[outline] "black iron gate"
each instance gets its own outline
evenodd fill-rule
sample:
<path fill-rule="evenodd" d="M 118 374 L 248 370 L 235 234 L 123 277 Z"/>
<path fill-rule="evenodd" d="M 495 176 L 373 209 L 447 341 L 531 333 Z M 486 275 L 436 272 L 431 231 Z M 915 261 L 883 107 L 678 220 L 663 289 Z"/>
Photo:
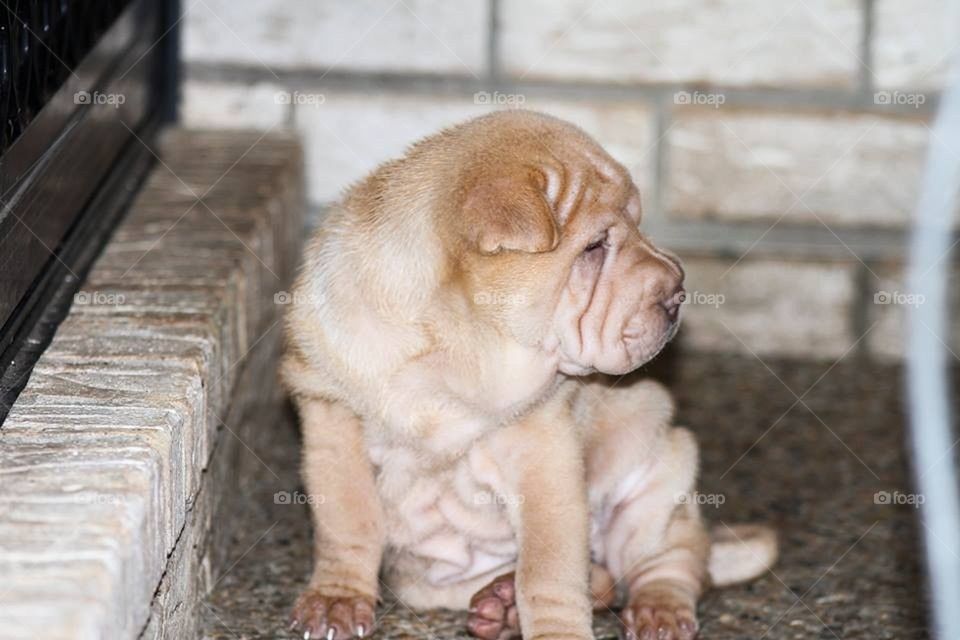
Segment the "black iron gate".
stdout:
<path fill-rule="evenodd" d="M 154 159 L 148 147 L 160 123 L 174 117 L 177 98 L 177 25 L 180 19 L 178 3 L 143 0 L 5 0 L 0 6 L 0 265 L 0 422 L 27 380 L 31 368 L 69 308 L 71 297 Z"/>

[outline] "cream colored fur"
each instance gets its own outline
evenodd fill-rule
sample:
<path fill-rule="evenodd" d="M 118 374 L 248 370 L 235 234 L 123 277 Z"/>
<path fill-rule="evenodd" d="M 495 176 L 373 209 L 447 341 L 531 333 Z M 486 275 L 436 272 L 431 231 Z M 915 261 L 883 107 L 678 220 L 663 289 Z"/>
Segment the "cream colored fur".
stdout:
<path fill-rule="evenodd" d="M 304 433 L 303 476 L 314 505 L 315 566 L 310 585 L 295 607 L 294 622 L 306 637 L 360 637 L 372 631 L 379 580 L 410 607 L 468 608 L 472 596 L 499 575 L 515 571 L 515 595 L 504 601 L 504 620 L 484 618 L 498 606 L 487 591 L 474 604 L 470 630 L 481 637 L 507 638 L 521 630 L 526 638 L 589 638 L 593 600 L 606 603 L 614 580 L 626 599 L 623 617 L 629 634 L 661 629 L 677 638 L 693 637 L 696 601 L 714 570 L 714 582 L 753 577 L 774 561 L 775 542 L 765 529 L 751 528 L 737 555 L 726 534 L 724 544 L 735 564 L 713 555 L 695 503 L 679 498 L 695 491 L 698 451 L 692 434 L 672 425 L 673 407 L 667 391 L 653 381 L 614 388 L 593 373 L 624 374 L 653 357 L 675 332 L 683 272 L 678 262 L 639 234 L 640 198 L 627 172 L 573 125 L 535 113 L 514 110 L 470 121 L 418 143 L 401 159 L 381 166 L 333 208 L 308 246 L 288 319 L 288 347 L 281 373 L 298 406 Z"/>

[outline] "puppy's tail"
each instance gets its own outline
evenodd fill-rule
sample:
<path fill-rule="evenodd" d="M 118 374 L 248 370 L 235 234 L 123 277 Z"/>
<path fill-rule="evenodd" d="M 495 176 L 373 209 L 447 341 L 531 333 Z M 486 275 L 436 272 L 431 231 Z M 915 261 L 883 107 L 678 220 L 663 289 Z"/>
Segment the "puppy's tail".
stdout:
<path fill-rule="evenodd" d="M 720 525 L 713 528 L 710 533 L 711 545 L 708 567 L 709 574 L 713 585 L 720 587 L 754 579 L 771 568 L 776 561 L 778 554 L 777 536 L 772 528 L 761 525 Z"/>

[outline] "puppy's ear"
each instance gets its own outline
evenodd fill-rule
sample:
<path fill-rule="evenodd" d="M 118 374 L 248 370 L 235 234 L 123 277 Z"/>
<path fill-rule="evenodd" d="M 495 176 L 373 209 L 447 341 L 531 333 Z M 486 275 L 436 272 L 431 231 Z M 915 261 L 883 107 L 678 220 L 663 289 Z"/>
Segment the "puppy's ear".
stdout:
<path fill-rule="evenodd" d="M 539 170 L 531 169 L 513 174 L 488 177 L 479 181 L 469 189 L 465 198 L 461 215 L 461 228 L 463 236 L 475 249 L 484 254 L 495 254 L 502 250 L 511 250 L 529 253 L 551 252 L 558 245 L 560 235 L 552 208 L 545 198 L 545 178 Z"/>

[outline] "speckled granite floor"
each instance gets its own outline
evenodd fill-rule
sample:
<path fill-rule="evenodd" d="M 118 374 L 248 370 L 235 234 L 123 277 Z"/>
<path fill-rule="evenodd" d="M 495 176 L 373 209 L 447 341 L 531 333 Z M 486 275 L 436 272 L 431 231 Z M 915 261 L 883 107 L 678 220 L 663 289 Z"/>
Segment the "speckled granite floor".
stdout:
<path fill-rule="evenodd" d="M 914 508 L 906 504 L 877 504 L 876 492 L 888 492 L 894 502 L 911 493 L 904 455 L 900 368 L 846 360 L 828 371 L 830 363 L 765 362 L 753 358 L 667 353 L 648 371 L 669 385 L 677 396 L 680 423 L 691 427 L 701 440 L 703 465 L 700 492 L 725 496 L 722 506 L 705 506 L 706 517 L 713 522 L 770 521 L 780 530 L 782 557 L 774 572 L 748 585 L 710 592 L 701 603 L 702 638 L 728 640 L 751 638 L 896 639 L 927 638 Z M 265 427 L 278 431 L 269 450 L 256 451 L 264 463 L 261 481 L 246 495 L 229 531 L 228 563 L 204 607 L 207 638 L 284 638 L 287 611 L 311 570 L 307 507 L 274 503 L 274 492 L 298 489 L 296 430 L 289 419 Z M 383 607 L 380 638 L 434 638 L 441 640 L 463 637 L 464 614 L 448 612 L 414 614 L 400 604 L 388 601 Z M 597 619 L 597 638 L 616 638 L 614 619 L 609 615 Z"/>

